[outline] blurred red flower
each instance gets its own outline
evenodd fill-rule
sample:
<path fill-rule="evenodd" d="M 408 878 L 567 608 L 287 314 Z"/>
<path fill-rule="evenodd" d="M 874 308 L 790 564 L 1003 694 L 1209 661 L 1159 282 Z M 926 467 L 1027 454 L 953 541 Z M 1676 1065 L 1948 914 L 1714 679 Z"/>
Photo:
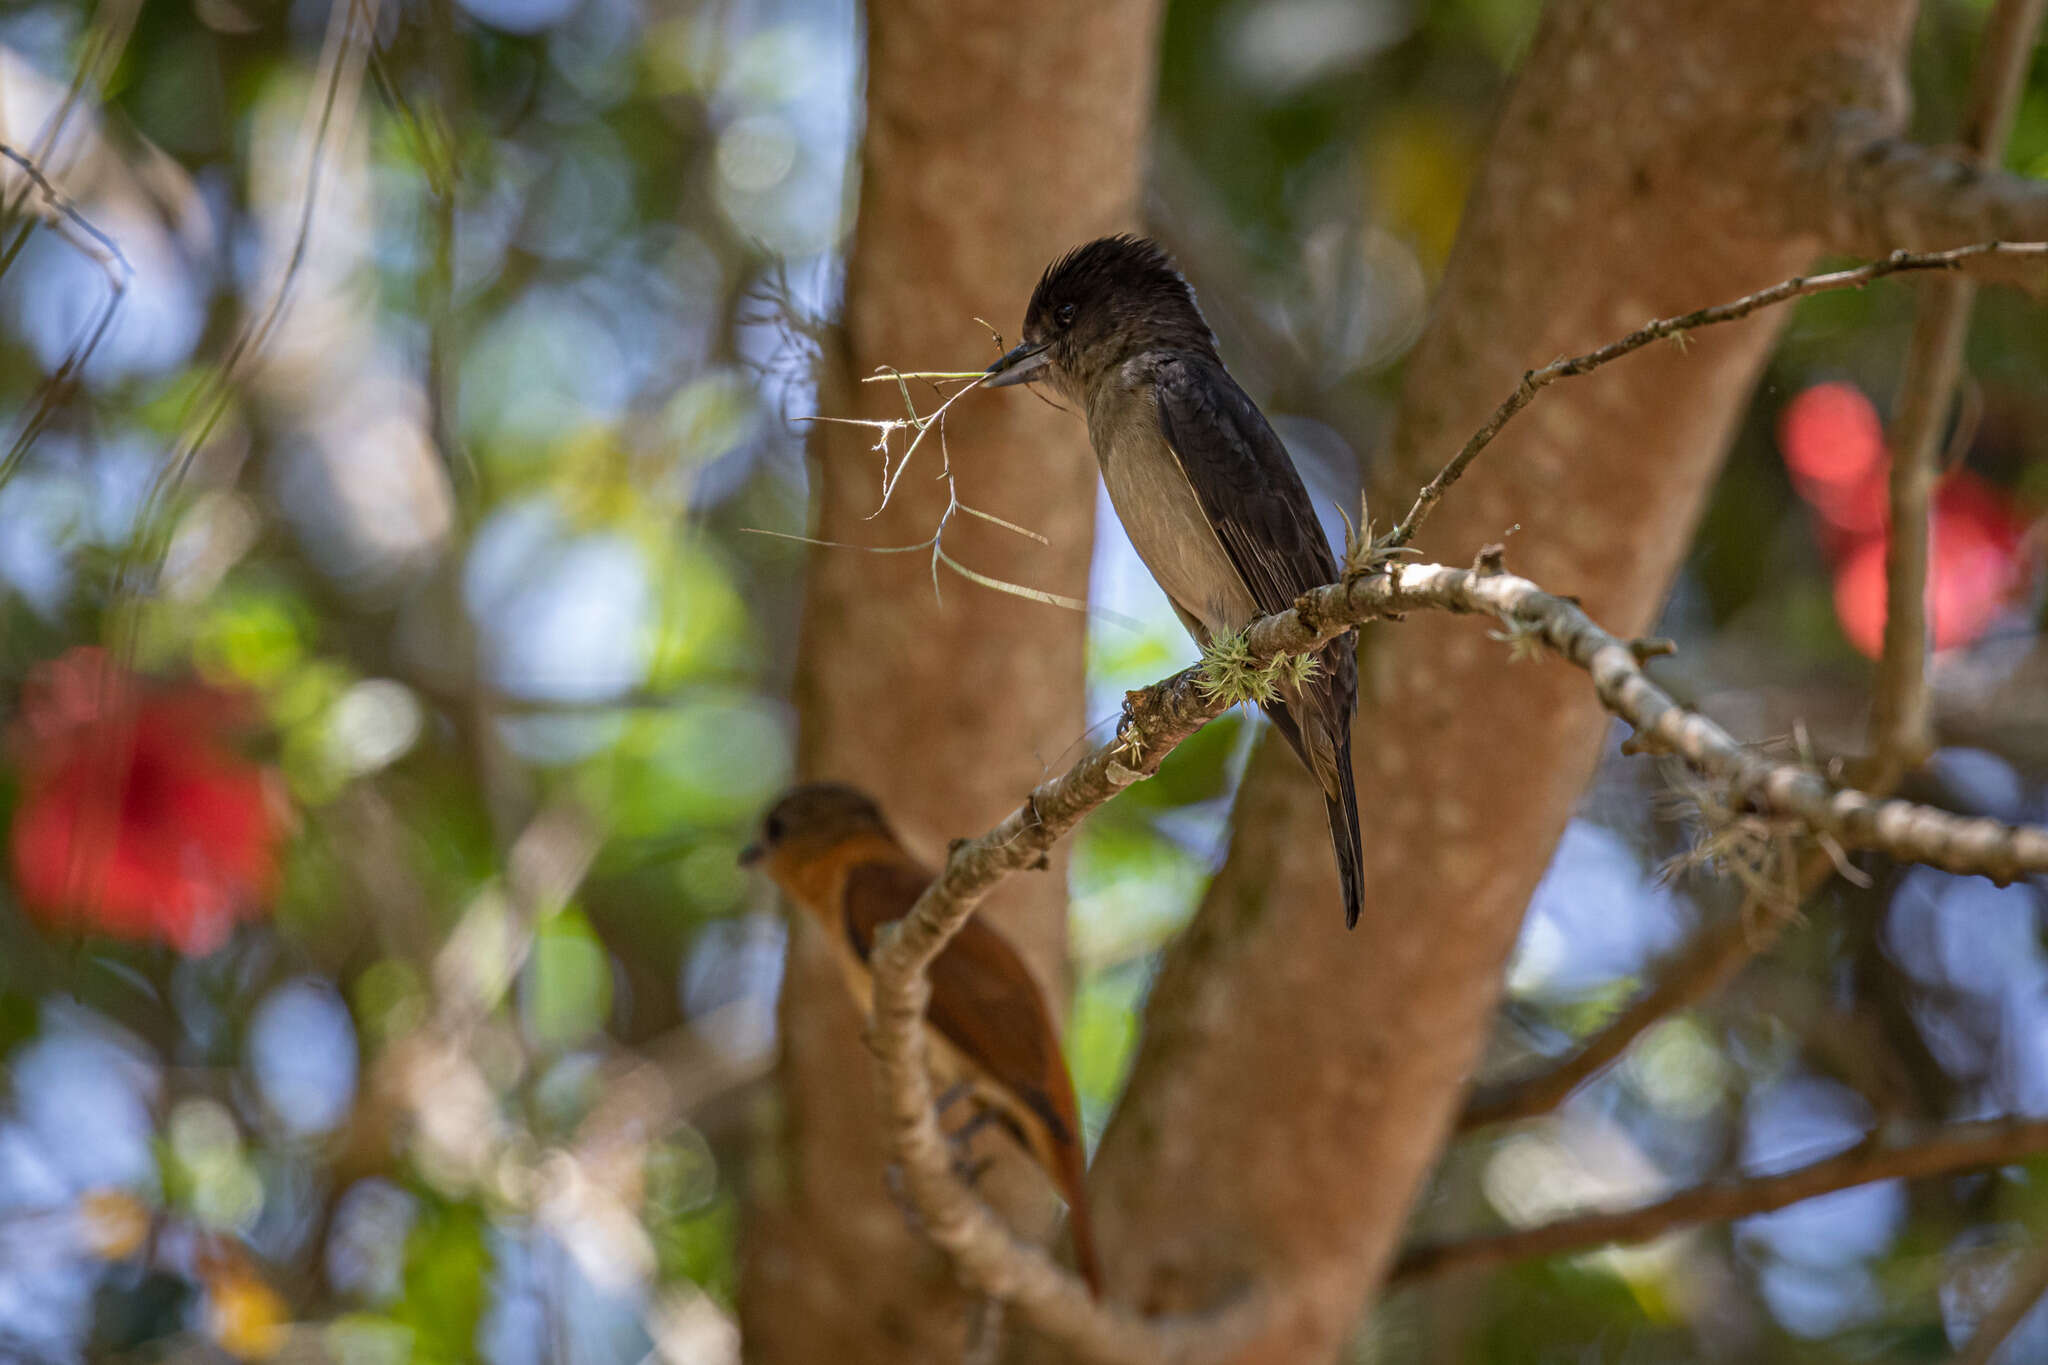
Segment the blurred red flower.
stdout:
<path fill-rule="evenodd" d="M 79 647 L 37 667 L 26 684 L 11 739 L 22 786 L 9 841 L 15 882 L 23 908 L 47 924 L 166 942 L 189 955 L 202 955 L 224 944 L 237 921 L 264 915 L 278 879 L 277 848 L 289 821 L 274 772 L 236 753 L 230 737 L 249 720 L 246 698 L 204 685 L 164 687 L 134 676 L 99 648 Z"/>
<path fill-rule="evenodd" d="M 1881 652 L 1886 609 L 1885 568 L 1889 462 L 1880 415 L 1867 397 L 1849 383 L 1826 383 L 1808 388 L 1787 405 L 1778 422 L 1779 443 L 1796 491 L 1820 518 L 1823 546 L 1833 564 L 1834 603 L 1845 635 L 1858 650 L 1873 658 Z M 2026 522 L 2000 487 L 1960 470 L 1944 479 L 1934 498 L 1928 601 L 1934 648 L 1946 650 L 1978 639 L 2027 581 Z"/>
<path fill-rule="evenodd" d="M 1781 413 L 1778 426 L 1779 444 L 1796 492 L 1819 516 L 1831 543 L 1846 538 L 1882 535 L 1887 515 L 1889 461 L 1882 422 L 1873 404 L 1860 390 L 1844 382 L 1816 384 L 1797 395 Z"/>

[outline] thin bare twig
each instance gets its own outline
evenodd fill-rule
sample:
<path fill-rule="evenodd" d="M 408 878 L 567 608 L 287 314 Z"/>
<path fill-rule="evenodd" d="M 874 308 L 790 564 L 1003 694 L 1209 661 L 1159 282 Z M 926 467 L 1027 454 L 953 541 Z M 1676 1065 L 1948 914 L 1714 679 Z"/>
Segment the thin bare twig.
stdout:
<path fill-rule="evenodd" d="M 1777 1210 L 1826 1193 L 1889 1179 L 1923 1179 L 2017 1161 L 2048 1149 L 2048 1120 L 1973 1123 L 1945 1128 L 1915 1143 L 1886 1147 L 1869 1140 L 1843 1153 L 1776 1175 L 1725 1180 L 1697 1187 L 1650 1205 L 1621 1211 L 1590 1214 L 1520 1230 L 1414 1249 L 1400 1259 L 1390 1277 L 1396 1281 L 1429 1278 L 1454 1271 L 1479 1269 L 1522 1260 L 1579 1252 L 1610 1244 L 1646 1241 L 1681 1227 L 1748 1217 Z"/>
<path fill-rule="evenodd" d="M 898 371 L 891 368 L 862 380 L 866 383 L 893 382 L 898 386 L 907 414 L 903 419 L 866 419 L 814 416 L 798 420 L 871 428 L 879 433 L 873 449 L 882 457 L 881 501 L 869 521 L 886 509 L 905 470 L 927 436 L 936 431 L 943 463 L 938 477 L 946 484 L 949 499 L 928 539 L 908 545 L 868 546 L 746 526 L 743 531 L 827 549 L 848 549 L 883 555 L 929 551 L 934 600 L 943 601 L 938 570 L 943 567 L 972 583 L 999 592 L 1086 614 L 1090 609 L 1086 601 L 985 575 L 966 566 L 944 549 L 943 537 L 955 515 L 965 514 L 1043 545 L 1050 544 L 1044 535 L 961 501 L 946 439 L 945 420 L 951 405 L 979 387 L 985 376 L 981 371 Z M 914 379 L 929 381 L 968 381 L 929 414 L 920 413 L 906 381 Z M 890 440 L 905 428 L 916 434 L 892 467 Z"/>
<path fill-rule="evenodd" d="M 1737 912 L 1710 925 L 1691 940 L 1680 955 L 1659 972 L 1656 982 L 1567 1056 L 1532 1076 L 1509 1080 L 1475 1093 L 1459 1116 L 1455 1131 L 1462 1134 L 1495 1124 L 1539 1117 L 1553 1110 L 1627 1052 L 1637 1038 L 1668 1017 L 1710 999 L 1731 983 L 1746 965 L 1778 938 L 1790 917 L 1779 915 L 1759 916 L 1760 896 L 1751 892 Z M 1802 859 L 1797 878 L 1802 901 L 1833 868 L 1828 854 L 1815 848 Z"/>
<path fill-rule="evenodd" d="M 346 126 L 348 113 L 342 112 L 342 92 L 359 87 L 375 37 L 379 0 L 347 0 L 332 10 L 321 61 L 322 94 L 317 109 L 310 110 L 302 137 L 306 184 L 289 253 L 265 309 L 242 327 L 210 379 L 192 399 L 180 438 L 152 484 L 137 518 L 137 533 L 123 559 L 117 581 L 125 592 L 141 591 L 133 576 L 141 565 L 159 563 L 170 532 L 163 514 L 229 404 L 250 363 L 260 355 L 284 315 L 308 251 L 331 135 L 337 123 Z"/>
<path fill-rule="evenodd" d="M 96 16 L 85 49 L 61 100 L 30 146 L 26 155 L 39 165 L 50 165 L 64 130 L 88 85 L 104 86 L 117 67 L 139 15 L 142 0 L 109 0 Z M 0 275 L 4 275 L 19 255 L 35 225 L 28 220 L 0 250 Z M 17 215 L 32 189 L 32 184 L 0 206 L 0 225 Z"/>
<path fill-rule="evenodd" d="M 1871 757 L 1860 781 L 1888 789 L 1925 759 L 1933 746 L 1929 720 L 1927 584 L 1932 529 L 1931 508 L 1944 434 L 1959 379 L 1975 296 L 1975 282 L 1959 274 L 1930 278 L 1920 288 L 1905 374 L 1891 435 L 1890 522 L 1886 554 L 1886 616 L 1873 707 Z M 1984 169 L 1995 168 L 2010 132 L 2044 10 L 2044 0 L 1998 0 L 1986 25 L 1961 140 L 1963 153 Z"/>
<path fill-rule="evenodd" d="M 1975 259 L 1987 257 L 2048 259 L 2048 242 L 1983 242 L 1939 252 L 1897 252 L 1862 266 L 1820 275 L 1796 277 L 1730 302 L 1651 322 L 1624 337 L 1590 352 L 1557 360 L 1525 373 L 1516 389 L 1500 403 L 1454 457 L 1421 489 L 1408 513 L 1380 544 L 1387 548 L 1405 547 L 1443 496 L 1514 416 L 1526 407 L 1542 389 L 1562 379 L 1585 374 L 1655 342 L 1709 326 L 1736 321 L 1768 307 L 1815 294 L 1862 287 L 1878 279 L 1900 273 L 1958 270 Z"/>
<path fill-rule="evenodd" d="M 1831 252 L 1874 254 L 1902 246 L 1925 249 L 1983 240 L 2026 241 L 2048 237 L 2048 182 L 1981 166 L 1975 157 L 1897 136 L 1888 115 L 1874 110 L 1834 108 L 1818 114 L 1812 157 L 1784 198 L 1791 230 L 1818 234 Z M 2039 294 L 2048 278 L 2038 262 L 2012 257 L 1979 262 L 1971 273 L 1979 282 L 2012 285 Z"/>
<path fill-rule="evenodd" d="M 0 142 L 0 156 L 18 166 L 41 199 L 47 219 L 67 243 L 98 265 L 106 276 L 107 294 L 97 315 L 51 375 L 44 381 L 29 417 L 0 462 L 0 486 L 13 476 L 26 454 L 54 414 L 67 389 L 96 350 L 116 315 L 133 275 L 133 268 L 115 241 L 95 225 L 47 177 L 34 158 Z"/>

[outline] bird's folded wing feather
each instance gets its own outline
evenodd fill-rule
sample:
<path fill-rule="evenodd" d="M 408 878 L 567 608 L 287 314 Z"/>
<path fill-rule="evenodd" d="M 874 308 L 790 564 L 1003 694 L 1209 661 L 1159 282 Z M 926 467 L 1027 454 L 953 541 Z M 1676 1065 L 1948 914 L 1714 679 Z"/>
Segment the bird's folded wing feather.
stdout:
<path fill-rule="evenodd" d="M 1163 358 L 1154 369 L 1155 398 L 1163 435 L 1228 555 L 1260 609 L 1268 613 L 1286 610 L 1301 593 L 1337 578 L 1337 564 L 1302 481 L 1280 439 L 1254 403 L 1220 366 L 1188 356 Z"/>

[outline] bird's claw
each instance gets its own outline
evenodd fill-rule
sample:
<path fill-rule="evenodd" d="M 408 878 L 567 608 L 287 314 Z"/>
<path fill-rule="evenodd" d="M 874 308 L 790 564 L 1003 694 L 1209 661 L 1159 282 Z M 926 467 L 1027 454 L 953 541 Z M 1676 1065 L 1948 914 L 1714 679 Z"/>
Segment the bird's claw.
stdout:
<path fill-rule="evenodd" d="M 1125 692 L 1115 733 L 1116 739 L 1114 750 L 1118 757 L 1133 766 L 1142 757 L 1143 739 L 1138 726 L 1144 714 L 1152 707 L 1154 699 L 1149 689 L 1137 689 Z"/>
<path fill-rule="evenodd" d="M 976 1116 L 947 1137 L 951 1152 L 950 1169 L 955 1177 L 971 1190 L 995 1164 L 994 1157 L 974 1158 L 969 1149 L 971 1138 L 988 1119 L 986 1110 L 979 1110 Z M 913 1233 L 924 1232 L 924 1220 L 910 1195 L 904 1169 L 900 1162 L 892 1160 L 884 1166 L 883 1182 L 886 1193 Z M 955 1086 L 955 1090 L 965 1091 L 965 1086 Z"/>

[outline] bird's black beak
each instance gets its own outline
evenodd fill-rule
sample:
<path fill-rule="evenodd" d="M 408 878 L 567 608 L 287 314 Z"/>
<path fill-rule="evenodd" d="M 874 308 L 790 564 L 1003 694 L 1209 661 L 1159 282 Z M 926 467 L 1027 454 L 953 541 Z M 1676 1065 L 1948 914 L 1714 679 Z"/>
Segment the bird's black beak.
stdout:
<path fill-rule="evenodd" d="M 740 867 L 750 867 L 759 862 L 764 855 L 765 851 L 761 844 L 757 841 L 748 844 L 739 851 L 737 862 Z"/>
<path fill-rule="evenodd" d="M 1012 349 L 987 369 L 983 387 L 997 387 L 1034 382 L 1043 377 L 1043 369 L 1051 359 L 1048 344 L 1044 342 L 1025 342 Z"/>

